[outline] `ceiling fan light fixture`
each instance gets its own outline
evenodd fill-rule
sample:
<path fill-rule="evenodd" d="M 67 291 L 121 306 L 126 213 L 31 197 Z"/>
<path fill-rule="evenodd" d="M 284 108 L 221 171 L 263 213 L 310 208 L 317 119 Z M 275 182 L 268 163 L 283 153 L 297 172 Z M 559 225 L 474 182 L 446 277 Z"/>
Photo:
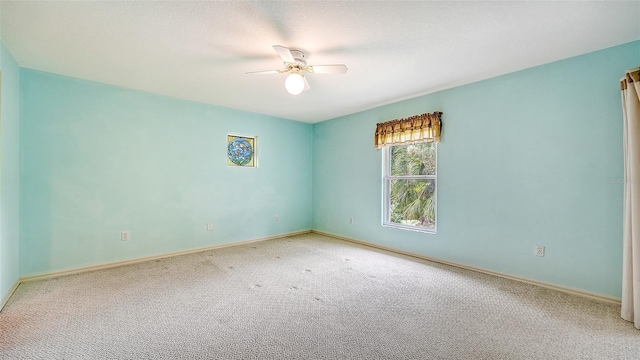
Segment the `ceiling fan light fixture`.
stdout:
<path fill-rule="evenodd" d="M 297 72 L 295 72 L 289 75 L 288 75 L 285 81 L 285 87 L 288 92 L 293 95 L 297 95 L 303 92 L 305 85 L 304 79 L 303 75 L 302 75 Z"/>
<path fill-rule="evenodd" d="M 279 45 L 273 45 L 273 48 L 278 54 L 284 63 L 284 68 L 279 70 L 269 70 L 249 72 L 245 74 L 289 74 L 285 81 L 285 88 L 287 92 L 293 95 L 298 95 L 305 91 L 311 89 L 310 85 L 303 74 L 304 70 L 308 73 L 335 74 L 343 74 L 347 72 L 347 67 L 343 64 L 319 65 L 307 65 L 306 59 L 307 55 L 304 51 L 297 49 L 292 49 Z"/>

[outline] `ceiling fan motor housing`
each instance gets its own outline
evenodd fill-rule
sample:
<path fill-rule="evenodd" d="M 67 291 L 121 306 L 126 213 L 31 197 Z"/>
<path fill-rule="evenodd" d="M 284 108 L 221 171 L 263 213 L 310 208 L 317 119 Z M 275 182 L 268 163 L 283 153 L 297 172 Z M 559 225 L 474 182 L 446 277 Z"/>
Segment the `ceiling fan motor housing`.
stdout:
<path fill-rule="evenodd" d="M 295 61 L 295 64 L 302 68 L 306 67 L 306 53 L 301 50 L 294 49 L 290 49 L 291 54 Z"/>

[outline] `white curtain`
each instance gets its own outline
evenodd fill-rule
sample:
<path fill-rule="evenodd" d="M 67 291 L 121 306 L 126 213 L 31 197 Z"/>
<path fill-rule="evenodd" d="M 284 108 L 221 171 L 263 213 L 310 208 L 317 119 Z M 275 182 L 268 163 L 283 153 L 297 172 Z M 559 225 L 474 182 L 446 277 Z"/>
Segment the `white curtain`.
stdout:
<path fill-rule="evenodd" d="M 623 112 L 624 160 L 624 201 L 623 224 L 623 274 L 622 303 L 621 314 L 622 318 L 633 323 L 636 328 L 640 329 L 640 68 L 628 70 L 621 82 Z"/>

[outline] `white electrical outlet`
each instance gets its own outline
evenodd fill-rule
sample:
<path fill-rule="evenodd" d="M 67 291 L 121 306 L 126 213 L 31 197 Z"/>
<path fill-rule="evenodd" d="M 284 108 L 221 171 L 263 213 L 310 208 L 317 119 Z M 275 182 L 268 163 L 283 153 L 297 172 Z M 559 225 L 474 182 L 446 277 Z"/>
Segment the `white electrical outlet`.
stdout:
<path fill-rule="evenodd" d="M 209 223 L 207 223 L 206 226 L 207 231 L 211 231 L 213 228 L 213 224 Z"/>
<path fill-rule="evenodd" d="M 127 241 L 131 238 L 130 237 L 129 231 L 122 231 L 121 234 L 121 241 Z"/>
<path fill-rule="evenodd" d="M 279 215 L 276 215 L 275 217 L 275 221 L 278 222 L 279 220 Z"/>
<path fill-rule="evenodd" d="M 535 255 L 540 257 L 544 257 L 545 249 L 545 247 L 540 245 L 537 245 L 535 249 Z"/>
<path fill-rule="evenodd" d="M 349 217 L 349 224 L 353 224 L 353 218 L 351 217 Z"/>

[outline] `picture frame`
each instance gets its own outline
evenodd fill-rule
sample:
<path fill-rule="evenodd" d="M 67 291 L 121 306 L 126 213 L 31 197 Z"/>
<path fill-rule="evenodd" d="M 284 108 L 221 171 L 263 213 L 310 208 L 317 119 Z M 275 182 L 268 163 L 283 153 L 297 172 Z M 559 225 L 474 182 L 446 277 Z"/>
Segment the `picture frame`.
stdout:
<path fill-rule="evenodd" d="M 231 167 L 244 167 L 253 168 L 257 167 L 257 136 L 253 136 L 233 134 L 227 134 L 227 165 Z"/>

